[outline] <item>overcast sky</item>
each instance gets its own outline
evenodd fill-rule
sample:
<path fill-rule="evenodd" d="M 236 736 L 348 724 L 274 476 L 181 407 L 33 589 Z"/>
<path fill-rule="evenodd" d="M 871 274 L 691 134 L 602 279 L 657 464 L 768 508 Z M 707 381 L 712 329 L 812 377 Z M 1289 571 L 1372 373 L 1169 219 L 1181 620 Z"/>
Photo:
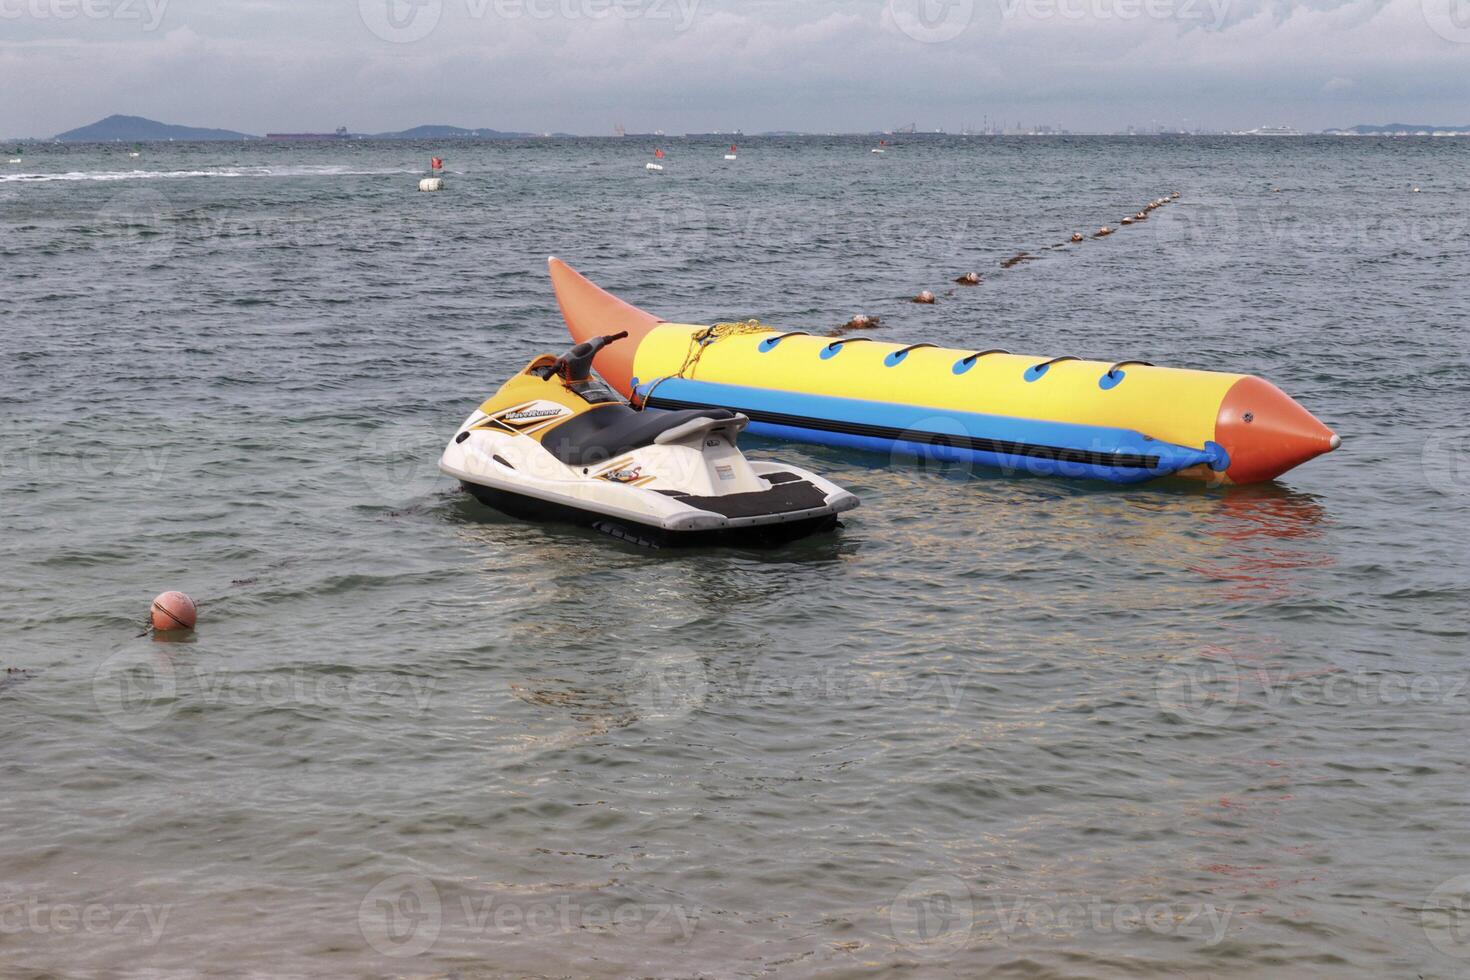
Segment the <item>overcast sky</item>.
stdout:
<path fill-rule="evenodd" d="M 915 122 L 922 128 L 979 126 L 985 118 L 1090 131 L 1154 125 L 1230 129 L 1279 124 L 1314 130 L 1363 122 L 1470 124 L 1470 0 L 0 0 L 0 134 L 49 136 L 116 112 L 248 132 L 336 128 L 373 132 L 429 123 L 608 135 L 619 121 L 631 131 L 762 130 L 864 131 Z"/>

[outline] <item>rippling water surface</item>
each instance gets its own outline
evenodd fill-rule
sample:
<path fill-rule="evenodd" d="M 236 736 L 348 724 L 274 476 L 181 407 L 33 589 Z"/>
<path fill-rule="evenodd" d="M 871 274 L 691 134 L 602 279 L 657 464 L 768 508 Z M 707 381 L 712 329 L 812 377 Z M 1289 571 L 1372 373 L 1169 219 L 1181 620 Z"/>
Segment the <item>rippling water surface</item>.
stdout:
<path fill-rule="evenodd" d="M 0 762 L 0 959 L 9 975 L 244 973 L 266 975 L 1331 975 L 1456 977 L 1470 971 L 1467 785 L 1467 480 L 1470 144 L 1451 140 L 1165 139 L 916 140 L 876 157 L 865 140 L 748 140 L 729 164 L 722 143 L 671 140 L 663 177 L 643 173 L 648 148 L 632 141 L 168 145 L 35 148 L 0 173 L 1 434 Z M 841 531 L 773 551 L 646 552 L 586 531 L 513 523 L 461 495 L 433 466 L 444 441 L 471 407 L 535 354 L 567 345 L 544 271 L 548 253 L 661 316 L 830 329 L 858 311 L 882 316 L 882 337 L 1260 373 L 1344 435 L 1344 447 L 1265 486 L 1213 491 L 1169 484 L 1126 489 L 912 466 L 877 456 L 749 439 L 746 450 L 826 473 L 864 498 Z M 142 635 L 148 598 L 168 587 L 200 599 L 201 628 L 182 643 Z M 1111 238 L 1051 249 L 1176 189 L 1181 201 Z M 417 174 L 433 151 L 449 157 L 446 193 L 416 194 Z M 985 283 L 949 294 L 951 279 L 974 268 Z M 941 294 L 934 308 L 904 302 L 926 286 Z"/>

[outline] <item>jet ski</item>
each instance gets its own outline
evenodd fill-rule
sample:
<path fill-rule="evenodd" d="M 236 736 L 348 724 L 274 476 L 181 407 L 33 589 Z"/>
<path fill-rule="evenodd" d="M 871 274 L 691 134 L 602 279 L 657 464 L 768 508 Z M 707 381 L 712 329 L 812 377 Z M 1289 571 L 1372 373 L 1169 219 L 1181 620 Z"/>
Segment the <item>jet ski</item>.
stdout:
<path fill-rule="evenodd" d="M 597 351 L 629 336 L 625 331 L 580 342 L 561 356 L 539 355 L 467 418 L 444 449 L 439 468 L 485 504 L 518 518 L 565 521 L 589 526 L 639 544 L 654 546 L 733 543 L 771 546 L 837 526 L 837 515 L 859 506 L 857 496 L 801 468 L 773 462 L 747 460 L 736 443 L 749 421 L 745 415 L 718 408 L 668 411 L 634 409 L 591 373 Z"/>

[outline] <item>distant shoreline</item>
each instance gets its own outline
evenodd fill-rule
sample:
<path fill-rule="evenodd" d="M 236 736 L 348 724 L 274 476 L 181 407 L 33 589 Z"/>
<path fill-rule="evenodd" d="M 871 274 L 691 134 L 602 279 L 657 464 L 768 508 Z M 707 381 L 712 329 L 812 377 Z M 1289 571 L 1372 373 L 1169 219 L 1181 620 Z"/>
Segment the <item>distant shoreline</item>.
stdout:
<path fill-rule="evenodd" d="M 477 141 L 527 139 L 675 140 L 686 139 L 737 140 L 756 138 L 810 137 L 829 138 L 876 138 L 909 140 L 988 137 L 1168 136 L 1175 137 L 1267 136 L 1272 137 L 1328 136 L 1416 136 L 1457 137 L 1470 136 L 1470 126 L 1434 126 L 1414 124 L 1359 125 L 1305 133 L 1283 126 L 1265 126 L 1243 131 L 1171 130 L 1137 131 L 1134 127 L 1112 132 L 1075 132 L 1050 126 L 1004 129 L 992 126 L 949 133 L 939 129 L 925 131 L 911 125 L 891 130 L 843 133 L 769 131 L 747 134 L 741 131 L 670 134 L 662 132 L 626 133 L 621 130 L 607 135 L 583 135 L 561 132 L 502 131 L 487 127 L 467 128 L 440 124 L 423 125 L 400 131 L 376 133 L 350 133 L 344 125 L 331 132 L 276 132 L 261 136 L 228 130 L 174 125 L 136 116 L 112 115 L 95 123 L 48 137 L 8 137 L 5 141 L 15 143 L 144 143 L 198 141 L 229 142 L 285 142 L 396 140 Z"/>
<path fill-rule="evenodd" d="M 879 133 L 753 133 L 738 137 L 697 135 L 664 135 L 655 137 L 615 136 L 609 135 L 541 134 L 437 137 L 433 136 L 353 135 L 345 137 L 326 135 L 291 134 L 268 138 L 251 136 L 237 139 L 203 138 L 142 138 L 66 139 L 12 136 L 0 138 L 0 142 L 15 146 L 155 145 L 172 143 L 327 144 L 391 142 L 474 143 L 500 143 L 569 140 L 597 140 L 611 143 L 678 142 L 720 143 L 733 139 L 743 141 L 793 139 L 846 139 L 857 140 L 888 139 L 892 145 L 944 140 L 1013 139 L 1171 139 L 1175 140 L 1214 139 L 1268 140 L 1273 139 L 1457 139 L 1470 138 L 1470 131 L 1442 131 L 1363 133 L 1348 131 L 1325 131 L 1284 135 L 1241 133 L 1059 133 L 925 134 L 919 138 Z"/>

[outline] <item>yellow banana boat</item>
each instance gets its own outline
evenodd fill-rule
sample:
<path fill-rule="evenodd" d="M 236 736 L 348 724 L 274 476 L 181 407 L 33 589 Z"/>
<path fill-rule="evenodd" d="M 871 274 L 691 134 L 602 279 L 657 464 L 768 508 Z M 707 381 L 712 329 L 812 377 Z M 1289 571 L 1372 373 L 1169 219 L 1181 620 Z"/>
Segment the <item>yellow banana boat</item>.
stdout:
<path fill-rule="evenodd" d="M 1139 361 L 1107 362 L 1019 355 L 999 350 L 960 351 L 923 343 L 904 345 L 857 337 L 829 338 L 741 323 L 706 326 L 666 322 L 609 294 L 554 257 L 549 271 L 566 324 L 577 342 L 614 331 L 628 331 L 628 340 L 599 352 L 594 365 L 602 378 L 637 405 L 652 409 L 724 408 L 747 415 L 752 434 L 990 466 L 1006 471 L 1133 483 L 1173 474 L 1238 485 L 1269 480 L 1340 445 L 1340 438 L 1276 386 L 1255 376 L 1162 367 Z"/>

